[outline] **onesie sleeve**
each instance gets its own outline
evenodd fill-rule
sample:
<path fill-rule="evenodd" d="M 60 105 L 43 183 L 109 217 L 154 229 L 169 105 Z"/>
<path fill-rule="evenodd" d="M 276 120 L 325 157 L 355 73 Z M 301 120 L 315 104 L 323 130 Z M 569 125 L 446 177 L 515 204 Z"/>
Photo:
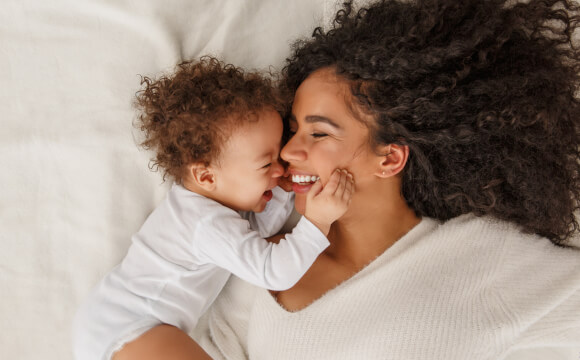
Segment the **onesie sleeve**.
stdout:
<path fill-rule="evenodd" d="M 255 285 L 272 290 L 284 290 L 290 288 L 302 277 L 318 256 L 329 244 L 325 235 L 303 216 L 291 233 L 286 235 L 278 244 L 269 242 L 256 231 L 252 230 L 248 221 L 242 218 L 234 211 L 219 217 L 207 218 L 197 229 L 196 237 L 200 242 L 196 248 L 200 251 L 199 258 L 223 268 L 243 279 Z"/>
<path fill-rule="evenodd" d="M 265 210 L 259 213 L 251 212 L 242 212 L 242 217 L 247 219 L 250 223 L 250 227 L 258 232 L 263 237 L 269 237 L 278 234 L 282 228 L 292 212 L 294 207 L 294 193 L 285 191 L 279 187 L 272 189 L 273 197 L 267 204 Z"/>

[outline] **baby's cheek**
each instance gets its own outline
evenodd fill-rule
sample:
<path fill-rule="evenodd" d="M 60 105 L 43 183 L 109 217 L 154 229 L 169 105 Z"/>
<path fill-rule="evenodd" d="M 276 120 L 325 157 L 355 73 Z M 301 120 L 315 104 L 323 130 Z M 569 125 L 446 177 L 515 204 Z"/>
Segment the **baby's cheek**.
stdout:
<path fill-rule="evenodd" d="M 276 184 L 278 186 L 288 192 L 292 191 L 292 182 L 290 178 L 291 177 L 281 177 L 277 179 Z"/>

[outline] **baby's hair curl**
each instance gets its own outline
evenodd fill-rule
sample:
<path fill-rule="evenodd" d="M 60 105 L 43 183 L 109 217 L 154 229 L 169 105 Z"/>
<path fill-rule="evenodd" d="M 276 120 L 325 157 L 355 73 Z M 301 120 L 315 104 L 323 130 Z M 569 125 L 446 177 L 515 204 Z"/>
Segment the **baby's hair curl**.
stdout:
<path fill-rule="evenodd" d="M 185 61 L 177 65 L 174 73 L 154 79 L 142 76 L 141 83 L 143 89 L 136 93 L 135 106 L 139 113 L 135 125 L 145 134 L 145 139 L 140 146 L 155 151 L 155 158 L 151 160 L 150 167 L 153 170 L 163 169 L 163 180 L 168 175 L 178 183 L 182 181 L 184 166 L 193 163 L 202 163 L 206 165 L 219 160 L 221 150 L 229 135 L 239 126 L 248 121 L 255 121 L 260 112 L 270 108 L 283 113 L 284 106 L 270 76 L 256 72 L 247 72 L 240 68 L 223 62 L 214 57 L 204 56 L 198 61 Z"/>
<path fill-rule="evenodd" d="M 580 56 L 573 37 L 580 21 L 578 4 L 567 0 L 531 0 L 524 2 L 509 0 L 386 0 L 355 11 L 352 2 L 347 2 L 337 14 L 330 30 L 316 29 L 312 38 L 297 42 L 283 72 L 286 95 L 294 92 L 307 76 L 320 68 L 333 68 L 339 76 L 350 83 L 354 107 L 373 115 L 376 122 L 369 125 L 372 145 L 393 143 L 410 146 L 410 156 L 402 176 L 402 195 L 417 215 L 446 220 L 469 212 L 479 216 L 487 215 L 519 224 L 524 231 L 544 236 L 561 245 L 579 229 L 574 212 L 578 209 L 580 196 L 579 128 L 580 106 L 578 99 Z"/>

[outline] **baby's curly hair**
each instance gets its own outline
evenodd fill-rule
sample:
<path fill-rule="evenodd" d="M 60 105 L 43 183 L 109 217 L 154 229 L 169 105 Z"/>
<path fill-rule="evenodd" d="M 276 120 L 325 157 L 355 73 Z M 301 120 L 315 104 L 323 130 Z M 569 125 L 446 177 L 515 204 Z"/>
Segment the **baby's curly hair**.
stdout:
<path fill-rule="evenodd" d="M 580 21 L 577 4 L 567 0 L 530 0 L 524 3 L 511 0 L 384 0 L 355 12 L 352 2 L 345 3 L 328 31 L 317 28 L 310 39 L 297 42 L 283 72 L 286 94 L 293 93 L 309 74 L 321 68 L 330 67 L 351 85 L 354 108 L 373 114 L 377 123 L 369 124 L 372 144 L 400 144 L 410 146 L 410 157 L 402 175 L 402 194 L 411 208 L 419 215 L 445 220 L 464 214 L 487 215 L 519 224 L 526 232 L 540 234 L 561 245 L 579 228 L 574 213 L 578 208 L 580 195 L 579 131 L 580 109 L 578 96 L 580 61 L 573 37 Z"/>
<path fill-rule="evenodd" d="M 154 150 L 155 156 L 149 165 L 152 170 L 162 169 L 164 180 L 168 174 L 179 184 L 182 180 L 184 166 L 196 162 L 200 162 L 206 165 L 218 160 L 224 143 L 235 128 L 243 123 L 256 120 L 258 113 L 266 109 L 273 109 L 279 112 L 284 110 L 283 102 L 275 87 L 271 77 L 257 72 L 246 72 L 240 68 L 223 62 L 214 57 L 204 56 L 198 61 L 185 61 L 177 65 L 174 73 L 155 79 L 143 76 L 140 84 L 144 87 L 136 95 L 135 106 L 139 113 L 134 125 L 144 132 L 145 139 L 141 144 L 144 148 Z"/>

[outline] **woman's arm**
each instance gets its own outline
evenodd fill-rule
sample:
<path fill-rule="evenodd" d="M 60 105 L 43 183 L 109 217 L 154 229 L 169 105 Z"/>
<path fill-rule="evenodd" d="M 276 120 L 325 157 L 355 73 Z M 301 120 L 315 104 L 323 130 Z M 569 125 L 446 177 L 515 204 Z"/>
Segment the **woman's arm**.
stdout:
<path fill-rule="evenodd" d="M 153 328 L 134 340 L 124 345 L 123 348 L 114 354 L 113 360 L 207 360 L 211 360 L 211 358 L 194 340 L 181 330 L 171 325 L 160 325 Z"/>

